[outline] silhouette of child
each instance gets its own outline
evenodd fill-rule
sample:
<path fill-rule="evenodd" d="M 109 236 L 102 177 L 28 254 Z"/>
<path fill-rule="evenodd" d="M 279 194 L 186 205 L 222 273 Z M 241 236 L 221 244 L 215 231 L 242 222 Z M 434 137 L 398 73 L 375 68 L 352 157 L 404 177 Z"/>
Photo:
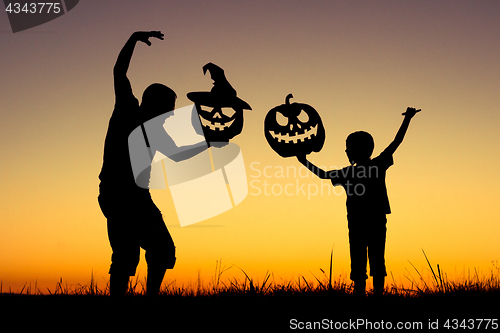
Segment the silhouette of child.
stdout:
<path fill-rule="evenodd" d="M 409 107 L 404 114 L 405 118 L 392 143 L 378 156 L 370 159 L 374 148 L 374 140 L 369 133 L 361 131 L 351 133 L 346 140 L 346 153 L 351 165 L 345 168 L 338 170 L 325 171 L 317 167 L 308 161 L 305 156 L 297 156 L 298 160 L 312 172 L 322 179 L 331 179 L 333 186 L 342 186 L 345 190 L 347 197 L 346 203 L 348 223 L 351 264 L 350 278 L 354 283 L 354 290 L 357 295 L 365 295 L 366 281 L 368 277 L 366 273 L 367 259 L 369 259 L 370 269 L 370 274 L 373 278 L 374 295 L 383 295 L 386 272 L 384 253 L 386 237 L 386 215 L 391 213 L 385 182 L 386 171 L 393 163 L 393 155 L 403 140 L 411 120 L 416 113 L 420 111 Z"/>

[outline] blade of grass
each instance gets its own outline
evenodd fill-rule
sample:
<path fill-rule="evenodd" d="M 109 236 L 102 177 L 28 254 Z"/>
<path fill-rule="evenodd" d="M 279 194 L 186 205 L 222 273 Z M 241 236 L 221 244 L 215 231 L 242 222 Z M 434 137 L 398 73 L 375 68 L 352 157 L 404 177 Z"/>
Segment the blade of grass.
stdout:
<path fill-rule="evenodd" d="M 326 290 L 326 288 L 316 276 L 311 272 L 310 272 L 317 281 L 321 287 L 325 290 Z"/>
<path fill-rule="evenodd" d="M 332 277 L 333 261 L 334 247 L 334 243 L 332 246 L 330 261 L 329 284 L 329 290 L 333 289 L 332 288 Z"/>
<path fill-rule="evenodd" d="M 426 255 L 424 250 L 422 248 L 422 251 L 427 262 L 430 268 L 435 281 L 436 285 L 438 288 L 439 290 L 439 282 L 435 273 Z"/>
<path fill-rule="evenodd" d="M 305 278 L 303 277 L 305 276 L 301 276 L 307 287 L 310 292 L 312 290 L 310 286 L 309 285 L 309 284 Z"/>

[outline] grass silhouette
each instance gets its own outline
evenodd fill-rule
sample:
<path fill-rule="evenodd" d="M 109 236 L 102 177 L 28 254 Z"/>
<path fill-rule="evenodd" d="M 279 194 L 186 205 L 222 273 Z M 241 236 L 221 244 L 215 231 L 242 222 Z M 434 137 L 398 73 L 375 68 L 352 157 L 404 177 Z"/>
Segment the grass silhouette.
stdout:
<path fill-rule="evenodd" d="M 321 269 L 322 276 L 314 276 L 311 280 L 302 275 L 290 281 L 276 281 L 274 274 L 267 271 L 260 282 L 252 278 L 242 269 L 234 265 L 226 266 L 217 260 L 214 273 L 208 284 L 203 284 L 200 275 L 194 286 L 177 285 L 176 280 L 164 283 L 158 297 L 151 299 L 145 295 L 146 281 L 141 281 L 138 277 L 131 279 L 127 296 L 118 300 L 109 297 L 109 282 L 102 289 L 92 276 L 88 285 L 67 285 L 60 279 L 54 289 L 43 292 L 34 284 L 26 284 L 20 292 L 4 291 L 0 288 L 0 306 L 8 308 L 11 314 L 37 314 L 44 318 L 56 314 L 64 318 L 92 316 L 99 313 L 109 314 L 109 309 L 122 309 L 116 313 L 134 310 L 134 317 L 125 317 L 130 324 L 132 320 L 146 317 L 163 318 L 194 328 L 197 324 L 202 329 L 206 323 L 218 322 L 224 327 L 249 327 L 285 330 L 289 328 L 291 319 L 317 321 L 327 318 L 337 320 L 350 320 L 355 319 L 395 321 L 406 320 L 420 321 L 426 325 L 431 320 L 482 318 L 498 318 L 498 301 L 500 297 L 500 268 L 495 261 L 489 275 L 479 276 L 477 270 L 461 279 L 451 281 L 439 265 L 433 266 L 423 251 L 431 275 L 428 279 L 410 262 L 414 272 L 408 270 L 406 275 L 407 285 L 397 284 L 394 279 L 387 279 L 384 297 L 376 297 L 368 290 L 367 297 L 361 298 L 354 296 L 352 282 L 332 275 L 333 255 L 332 249 L 328 273 Z M 223 278 L 230 269 L 239 269 L 243 274 L 245 279 Z"/>

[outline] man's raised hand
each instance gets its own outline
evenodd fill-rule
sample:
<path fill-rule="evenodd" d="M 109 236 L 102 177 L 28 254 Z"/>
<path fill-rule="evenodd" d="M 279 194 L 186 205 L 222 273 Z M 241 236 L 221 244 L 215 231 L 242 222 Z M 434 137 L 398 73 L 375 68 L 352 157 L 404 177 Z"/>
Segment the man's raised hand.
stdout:
<path fill-rule="evenodd" d="M 150 43 L 149 38 L 153 37 L 158 39 L 163 40 L 164 34 L 159 31 L 138 31 L 133 34 L 135 38 L 139 41 L 143 42 L 149 46 L 151 46 L 151 41 Z"/>

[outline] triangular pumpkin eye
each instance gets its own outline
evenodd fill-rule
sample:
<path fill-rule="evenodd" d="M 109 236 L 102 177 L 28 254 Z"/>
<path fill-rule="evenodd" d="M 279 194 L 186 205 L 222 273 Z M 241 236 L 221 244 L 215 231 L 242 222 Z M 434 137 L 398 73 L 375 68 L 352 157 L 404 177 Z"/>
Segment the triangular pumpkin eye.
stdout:
<path fill-rule="evenodd" d="M 229 117 L 233 117 L 233 115 L 237 112 L 232 108 L 227 107 L 223 107 L 222 106 L 221 111 L 225 116 Z"/>
<path fill-rule="evenodd" d="M 298 119 L 301 123 L 307 123 L 309 121 L 309 117 L 307 113 L 303 110 L 302 109 L 300 113 L 297 117 Z"/>
<path fill-rule="evenodd" d="M 284 116 L 282 113 L 278 112 L 276 112 L 276 120 L 279 125 L 284 127 L 285 126 L 288 124 L 288 117 Z"/>

